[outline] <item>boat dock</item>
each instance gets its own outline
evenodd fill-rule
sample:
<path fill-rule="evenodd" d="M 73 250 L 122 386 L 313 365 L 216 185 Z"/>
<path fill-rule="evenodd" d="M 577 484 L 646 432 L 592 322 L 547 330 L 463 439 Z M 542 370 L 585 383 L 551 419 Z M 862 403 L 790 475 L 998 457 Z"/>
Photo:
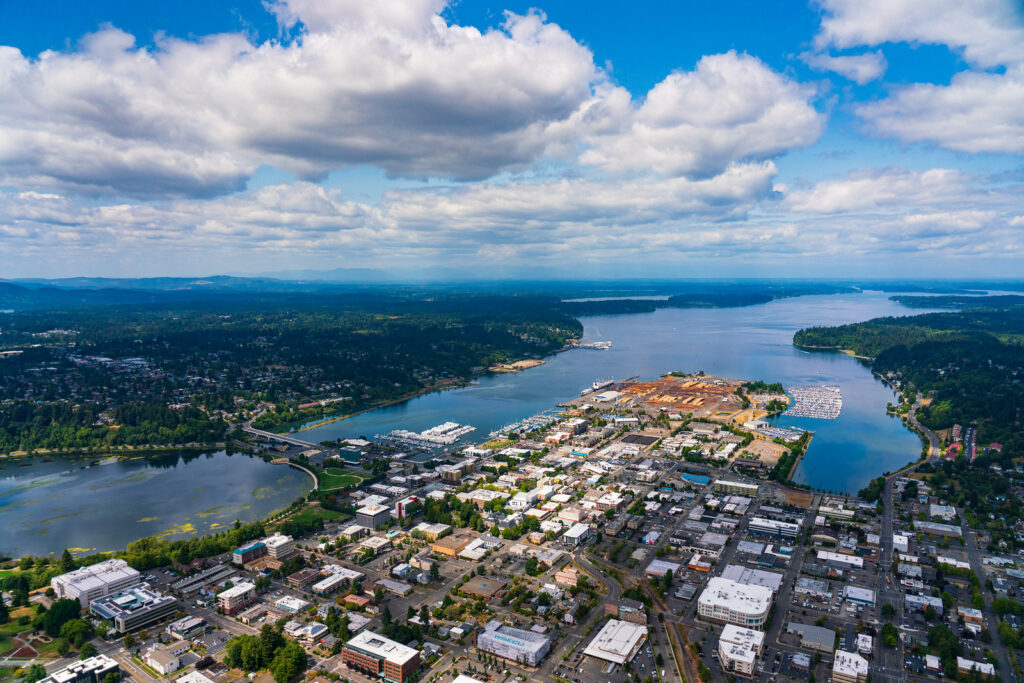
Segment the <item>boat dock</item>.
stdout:
<path fill-rule="evenodd" d="M 490 438 L 494 439 L 510 433 L 524 434 L 544 428 L 555 422 L 559 419 L 557 414 L 553 411 L 549 410 L 529 417 L 505 426 L 493 431 L 489 434 Z"/>
<path fill-rule="evenodd" d="M 447 422 L 419 433 L 406 430 L 394 430 L 384 435 L 376 435 L 376 438 L 418 448 L 436 448 L 442 446 L 449 446 L 458 442 L 462 437 L 476 429 L 475 427 L 452 422 Z"/>

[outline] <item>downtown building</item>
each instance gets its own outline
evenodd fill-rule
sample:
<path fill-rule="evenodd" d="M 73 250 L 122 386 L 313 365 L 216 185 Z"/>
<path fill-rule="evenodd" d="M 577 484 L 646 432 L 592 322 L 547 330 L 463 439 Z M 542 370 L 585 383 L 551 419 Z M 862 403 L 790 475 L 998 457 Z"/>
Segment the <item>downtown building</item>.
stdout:
<path fill-rule="evenodd" d="M 143 584 L 94 600 L 90 605 L 90 612 L 101 620 L 110 621 L 114 626 L 115 630 L 121 633 L 128 633 L 171 617 L 177 610 L 177 602 L 175 598 L 157 592 L 151 589 L 148 584 Z"/>
<path fill-rule="evenodd" d="M 217 595 L 219 606 L 226 614 L 233 615 L 239 612 L 256 600 L 255 584 L 247 581 L 238 583 Z"/>
<path fill-rule="evenodd" d="M 368 529 L 375 530 L 385 525 L 391 518 L 391 509 L 383 505 L 368 505 L 357 509 L 355 521 L 357 525 L 364 527 Z"/>
<path fill-rule="evenodd" d="M 749 677 L 754 676 L 757 659 L 761 656 L 764 646 L 765 632 L 741 627 L 731 624 L 726 624 L 719 638 L 718 651 L 720 661 L 722 666 L 725 670 L 734 674 Z"/>
<path fill-rule="evenodd" d="M 39 683 L 102 683 L 108 675 L 113 674 L 120 679 L 121 672 L 118 663 L 108 655 L 100 654 L 85 660 L 74 662 L 62 669 L 55 671 Z"/>
<path fill-rule="evenodd" d="M 701 620 L 722 623 L 729 623 L 749 629 L 762 629 L 767 619 L 771 608 L 773 594 L 770 588 L 758 585 L 747 585 L 721 577 L 712 577 L 698 600 L 698 616 Z"/>
<path fill-rule="evenodd" d="M 294 539 L 290 536 L 277 533 L 266 538 L 263 542 L 267 550 L 269 557 L 278 561 L 284 561 L 292 557 L 297 552 Z"/>
<path fill-rule="evenodd" d="M 476 645 L 477 649 L 526 666 L 537 667 L 551 649 L 551 636 L 530 631 L 509 627 L 496 620 L 492 620 L 485 625 L 483 629 L 476 634 Z"/>
<path fill-rule="evenodd" d="M 403 683 L 414 675 L 419 668 L 421 661 L 420 652 L 370 631 L 362 631 L 344 645 L 342 651 L 342 661 L 350 668 L 368 675 L 379 677 L 391 683 Z"/>
<path fill-rule="evenodd" d="M 767 537 L 772 537 L 780 539 L 795 539 L 799 533 L 800 525 L 798 524 L 760 517 L 753 517 L 748 526 L 749 533 L 756 534 Z"/>
<path fill-rule="evenodd" d="M 107 595 L 118 592 L 141 583 L 141 574 L 121 559 L 110 559 L 54 577 L 51 581 L 51 585 L 58 599 L 76 599 L 86 609 L 92 601 Z"/>

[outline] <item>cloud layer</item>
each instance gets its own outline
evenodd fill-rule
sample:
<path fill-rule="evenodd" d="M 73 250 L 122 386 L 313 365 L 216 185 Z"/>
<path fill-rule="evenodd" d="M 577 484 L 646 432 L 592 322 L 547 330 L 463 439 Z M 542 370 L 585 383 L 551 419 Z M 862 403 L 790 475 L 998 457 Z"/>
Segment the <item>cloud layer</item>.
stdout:
<path fill-rule="evenodd" d="M 825 13 L 815 42 L 818 49 L 875 46 L 890 42 L 944 45 L 960 56 L 973 68 L 956 74 L 949 85 L 918 83 L 896 88 L 891 97 L 858 107 L 858 113 L 876 133 L 908 142 L 931 142 L 952 150 L 967 152 L 1024 153 L 1024 6 L 1013 0 L 982 0 L 966 3 L 955 0 L 819 0 Z"/>
<path fill-rule="evenodd" d="M 785 171 L 788 154 L 820 143 L 839 93 L 874 89 L 874 100 L 841 101 L 876 136 L 902 143 L 934 145 L 964 153 L 1024 153 L 1024 22 L 1010 1 L 982 0 L 968 10 L 952 0 L 815 0 L 821 11 L 821 29 L 782 68 L 737 50 L 705 56 L 668 74 L 646 93 L 631 93 L 596 61 L 591 49 L 540 13 L 506 14 L 499 27 L 485 31 L 446 20 L 446 0 L 276 0 L 266 5 L 278 20 L 282 38 L 258 43 L 241 34 L 159 39 L 154 47 L 139 47 L 134 37 L 110 25 L 82 38 L 72 49 L 31 57 L 0 45 L 0 265 L 19 275 L 66 271 L 69 263 L 95 273 L 109 266 L 148 274 L 183 264 L 206 271 L 381 265 L 411 268 L 466 259 L 483 265 L 646 264 L 708 260 L 842 258 L 884 254 L 1022 256 L 1024 196 L 1016 180 L 884 159 L 833 175 L 817 169 L 814 152 L 802 152 L 804 179 Z M 967 65 L 948 82 L 885 86 L 888 43 L 948 45 Z M 415 189 L 392 189 L 371 203 L 323 181 L 334 170 L 364 166 L 381 169 L 387 176 L 431 180 Z M 298 179 L 252 190 L 253 179 L 268 166 Z"/>

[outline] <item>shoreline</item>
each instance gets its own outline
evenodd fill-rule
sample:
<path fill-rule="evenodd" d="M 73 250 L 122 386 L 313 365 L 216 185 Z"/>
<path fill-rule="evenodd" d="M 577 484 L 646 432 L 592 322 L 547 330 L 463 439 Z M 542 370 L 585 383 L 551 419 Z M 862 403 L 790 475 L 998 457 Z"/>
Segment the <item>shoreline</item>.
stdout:
<path fill-rule="evenodd" d="M 809 350 L 828 351 L 838 352 L 851 357 L 871 362 L 876 358 L 856 354 L 853 350 L 844 348 L 837 346 L 827 346 L 809 345 L 799 344 L 793 341 L 793 346 L 799 349 Z"/>
<path fill-rule="evenodd" d="M 215 442 L 206 444 L 190 444 L 155 446 L 157 445 L 135 446 L 123 446 L 95 451 L 74 448 L 68 449 L 35 449 L 28 451 L 15 451 L 5 454 L 0 454 L 0 460 L 15 461 L 29 458 L 51 456 L 73 459 L 85 459 L 91 457 L 113 457 L 125 455 L 140 455 L 138 454 L 190 451 L 204 451 L 212 449 L 218 449 L 222 450 L 227 448 L 227 442 Z"/>
<path fill-rule="evenodd" d="M 439 387 L 426 387 L 421 390 L 392 399 L 388 399 L 377 405 L 351 412 L 332 416 L 316 422 L 305 424 L 300 428 L 283 432 L 273 428 L 265 430 L 277 434 L 286 435 L 304 432 L 366 413 L 386 408 L 424 396 L 435 393 L 464 388 L 480 377 L 496 374 L 510 374 L 506 372 L 498 373 L 488 369 L 482 372 L 474 374 L 467 378 L 459 380 L 448 385 Z M 574 345 L 566 345 L 566 346 L 549 354 L 551 356 L 579 348 Z M 526 371 L 535 367 L 542 367 L 545 363 L 540 363 L 531 367 L 516 371 L 511 374 Z"/>

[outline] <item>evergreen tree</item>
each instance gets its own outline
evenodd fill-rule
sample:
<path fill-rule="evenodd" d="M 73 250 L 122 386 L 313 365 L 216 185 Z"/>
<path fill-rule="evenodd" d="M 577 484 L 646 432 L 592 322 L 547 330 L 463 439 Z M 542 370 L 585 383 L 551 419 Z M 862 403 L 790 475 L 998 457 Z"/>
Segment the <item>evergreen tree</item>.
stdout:
<path fill-rule="evenodd" d="M 62 573 L 66 573 L 74 570 L 77 566 L 75 561 L 68 549 L 64 549 L 59 563 L 59 567 Z"/>

